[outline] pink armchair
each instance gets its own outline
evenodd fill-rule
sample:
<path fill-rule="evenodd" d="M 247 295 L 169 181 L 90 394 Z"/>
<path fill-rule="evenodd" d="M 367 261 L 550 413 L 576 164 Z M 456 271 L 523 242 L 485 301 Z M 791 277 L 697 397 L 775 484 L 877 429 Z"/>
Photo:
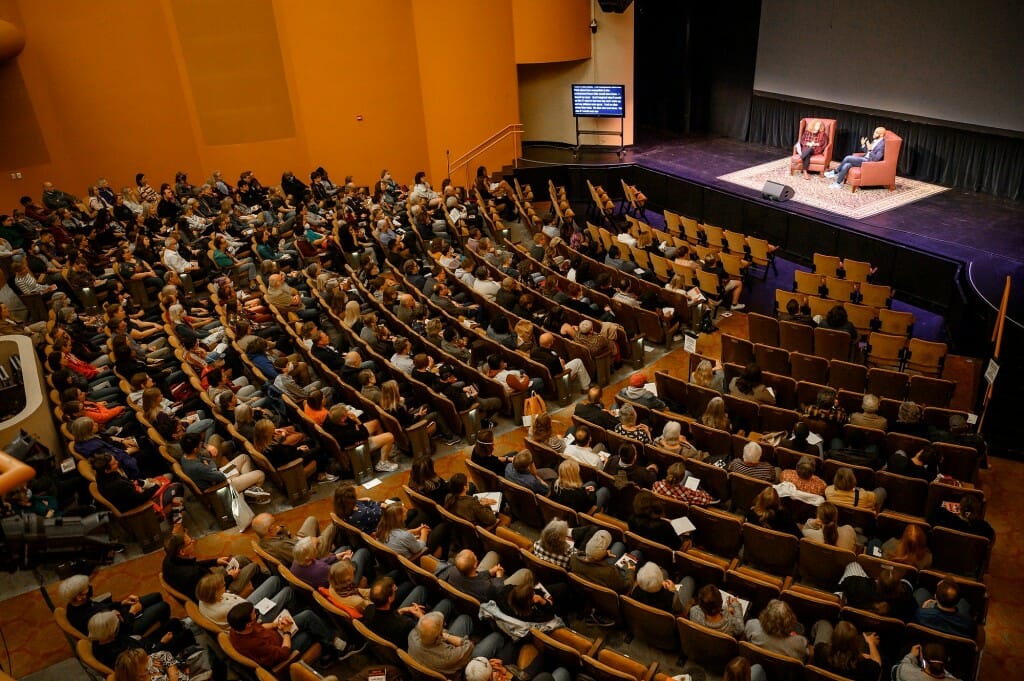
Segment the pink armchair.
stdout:
<path fill-rule="evenodd" d="M 827 138 L 827 144 L 819 153 L 811 155 L 809 163 L 809 171 L 821 173 L 829 169 L 832 158 L 836 124 L 836 119 L 812 118 L 805 118 L 801 120 L 797 140 L 801 138 L 807 126 L 814 120 L 820 120 L 825 127 Z M 801 157 L 794 152 L 791 158 L 790 175 L 802 170 Z"/>
<path fill-rule="evenodd" d="M 860 186 L 885 186 L 892 192 L 895 188 L 895 182 L 897 163 L 903 139 L 888 129 L 885 133 L 885 150 L 883 160 L 875 162 L 865 162 L 861 166 L 850 168 L 846 181 L 854 193 Z"/>

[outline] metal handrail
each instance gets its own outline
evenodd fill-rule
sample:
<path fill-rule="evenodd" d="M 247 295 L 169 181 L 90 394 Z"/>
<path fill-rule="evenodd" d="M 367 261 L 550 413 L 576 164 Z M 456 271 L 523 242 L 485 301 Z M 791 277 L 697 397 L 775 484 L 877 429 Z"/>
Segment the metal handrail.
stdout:
<path fill-rule="evenodd" d="M 451 163 L 448 169 L 448 176 L 453 179 L 454 173 L 462 169 L 467 169 L 467 175 L 464 185 L 469 186 L 471 179 L 468 174 L 468 169 L 471 165 L 471 161 L 511 136 L 515 150 L 513 154 L 513 166 L 517 163 L 523 128 L 522 123 L 510 123 L 500 130 L 496 132 Z"/>

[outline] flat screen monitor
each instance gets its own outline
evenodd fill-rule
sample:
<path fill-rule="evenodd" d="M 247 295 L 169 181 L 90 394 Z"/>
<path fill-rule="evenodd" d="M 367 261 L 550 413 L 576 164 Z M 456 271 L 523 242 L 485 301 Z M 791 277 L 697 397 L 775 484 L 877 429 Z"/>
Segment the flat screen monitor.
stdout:
<path fill-rule="evenodd" d="M 572 93 L 573 113 L 574 117 L 616 117 L 621 118 L 625 116 L 625 86 L 620 84 L 572 84 Z"/>

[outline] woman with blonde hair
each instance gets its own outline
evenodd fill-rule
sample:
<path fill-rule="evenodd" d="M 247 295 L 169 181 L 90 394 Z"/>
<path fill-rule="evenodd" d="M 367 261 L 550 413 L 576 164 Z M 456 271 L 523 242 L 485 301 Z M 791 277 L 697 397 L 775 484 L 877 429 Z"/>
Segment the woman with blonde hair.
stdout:
<path fill-rule="evenodd" d="M 676 273 L 672 278 L 665 286 L 666 290 L 678 293 L 685 293 L 690 287 L 686 276 L 680 273 Z"/>
<path fill-rule="evenodd" d="M 724 370 L 720 368 L 716 369 L 710 360 L 701 360 L 690 376 L 690 382 L 695 385 L 713 390 L 720 393 L 724 393 L 725 385 L 725 379 Z"/>
<path fill-rule="evenodd" d="M 256 605 L 266 598 L 272 600 L 275 604 L 271 611 L 263 614 L 267 621 L 271 621 L 288 606 L 291 599 L 291 591 L 278 575 L 267 577 L 246 599 L 227 590 L 223 572 L 213 571 L 203 576 L 197 584 L 195 596 L 200 613 L 219 627 L 225 632 L 228 632 L 228 613 L 234 606 L 246 601 Z"/>
<path fill-rule="evenodd" d="M 837 470 L 834 479 L 833 484 L 826 487 L 824 496 L 827 501 L 837 504 L 880 511 L 884 503 L 886 492 L 884 488 L 877 488 L 873 491 L 867 491 L 857 486 L 857 480 L 852 469 L 843 467 Z"/>
<path fill-rule="evenodd" d="M 534 346 L 533 328 L 533 324 L 529 321 L 525 319 L 521 319 L 514 325 L 514 330 L 516 349 L 522 352 L 529 353 Z"/>
<path fill-rule="evenodd" d="M 327 459 L 325 449 L 307 444 L 308 440 L 307 435 L 291 426 L 278 428 L 271 419 L 263 418 L 255 423 L 252 441 L 253 447 L 267 458 L 274 467 L 282 467 L 297 459 L 301 459 L 304 464 L 315 461 L 317 465 L 317 483 L 333 482 L 339 478 L 329 471 L 337 465 Z"/>
<path fill-rule="evenodd" d="M 329 572 L 331 565 L 338 561 L 348 559 L 356 566 L 354 580 L 356 584 L 360 584 L 367 568 L 372 562 L 372 555 L 367 548 L 361 548 L 353 552 L 349 547 L 343 547 L 333 553 L 329 553 L 324 557 L 320 557 L 320 547 L 316 537 L 303 537 L 296 542 L 293 551 L 293 563 L 288 567 L 295 577 L 316 589 L 327 588 L 329 584 Z"/>
<path fill-rule="evenodd" d="M 537 416 L 534 420 L 530 430 L 529 439 L 540 444 L 546 445 L 557 452 L 563 451 L 566 445 L 565 440 L 553 433 L 552 421 L 549 413 L 544 413 Z"/>
<path fill-rule="evenodd" d="M 428 547 L 428 542 L 431 532 L 430 526 L 422 523 L 412 528 L 407 528 L 405 523 L 406 515 L 404 505 L 400 502 L 392 501 L 383 510 L 376 532 L 376 539 L 385 544 L 397 553 L 414 562 L 418 562 L 420 556 L 426 553 L 439 554 L 439 547 L 436 543 L 432 549 Z"/>
<path fill-rule="evenodd" d="M 345 303 L 344 314 L 342 320 L 342 324 L 352 330 L 353 332 L 358 333 L 362 324 L 361 319 L 361 309 L 358 300 L 350 300 Z"/>
<path fill-rule="evenodd" d="M 366 607 L 371 605 L 369 588 L 360 588 L 355 578 L 356 566 L 351 560 L 343 559 L 331 565 L 328 574 L 329 586 L 318 591 L 336 606 L 344 610 L 353 618 L 361 618 Z"/>
<path fill-rule="evenodd" d="M 803 536 L 817 543 L 821 543 L 852 551 L 856 549 L 856 530 L 848 524 L 840 526 L 838 522 L 838 510 L 835 505 L 829 502 L 823 502 L 817 509 L 816 518 L 807 520 L 802 529 Z"/>
<path fill-rule="evenodd" d="M 550 497 L 553 501 L 573 509 L 578 512 L 591 512 L 595 507 L 600 510 L 604 509 L 610 500 L 611 493 L 609 489 L 605 487 L 598 489 L 593 481 L 583 482 L 580 475 L 580 466 L 575 460 L 566 459 L 558 466 L 558 475 L 552 486 Z"/>
<path fill-rule="evenodd" d="M 708 404 L 704 413 L 700 419 L 701 423 L 705 426 L 728 432 L 732 432 L 732 424 L 726 412 L 724 400 L 720 397 L 714 397 Z"/>

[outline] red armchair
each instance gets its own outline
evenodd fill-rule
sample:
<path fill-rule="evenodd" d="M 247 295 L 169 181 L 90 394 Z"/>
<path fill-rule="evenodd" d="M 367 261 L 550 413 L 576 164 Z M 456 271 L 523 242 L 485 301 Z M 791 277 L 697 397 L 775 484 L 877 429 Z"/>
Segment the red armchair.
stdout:
<path fill-rule="evenodd" d="M 888 129 L 885 133 L 885 151 L 882 161 L 866 162 L 858 167 L 851 167 L 847 175 L 846 180 L 854 193 L 860 186 L 885 186 L 892 192 L 895 188 L 895 180 L 897 169 L 897 163 L 903 139 Z"/>
<path fill-rule="evenodd" d="M 801 120 L 797 140 L 801 139 L 806 127 L 814 120 L 820 120 L 825 127 L 827 138 L 827 145 L 818 153 L 811 155 L 809 163 L 809 171 L 822 173 L 829 169 L 832 158 L 836 123 L 836 119 L 812 118 L 805 118 Z M 800 156 L 794 151 L 791 160 L 790 175 L 802 170 L 802 164 Z"/>

